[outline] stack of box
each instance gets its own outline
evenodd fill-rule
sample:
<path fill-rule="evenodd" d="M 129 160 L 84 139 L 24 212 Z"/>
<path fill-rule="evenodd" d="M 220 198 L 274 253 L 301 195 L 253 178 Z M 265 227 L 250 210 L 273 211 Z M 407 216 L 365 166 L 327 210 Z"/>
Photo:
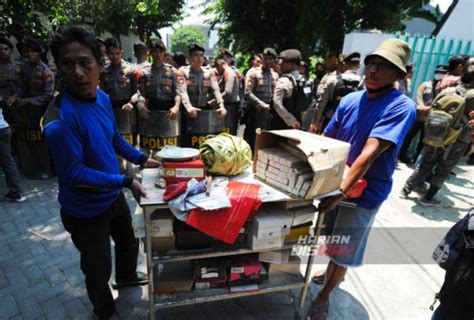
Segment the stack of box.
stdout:
<path fill-rule="evenodd" d="M 313 173 L 311 168 L 308 163 L 304 160 L 279 147 L 273 148 L 266 148 L 258 150 L 258 156 L 256 166 L 256 175 L 261 179 L 269 183 L 270 184 L 296 196 L 305 197 L 312 183 L 313 177 Z"/>
<path fill-rule="evenodd" d="M 151 222 L 152 252 L 160 251 L 165 251 L 175 249 L 175 236 L 173 230 L 173 214 L 167 209 L 160 209 L 153 212 L 151 216 L 152 221 Z M 133 225 L 134 233 L 136 238 L 145 238 L 145 219 L 143 211 L 139 206 L 133 215 Z"/>
<path fill-rule="evenodd" d="M 194 282 L 196 290 L 205 290 L 215 288 L 225 287 L 227 280 L 227 272 L 229 263 L 227 259 L 222 258 L 220 259 L 212 259 L 198 260 L 194 261 Z"/>
<path fill-rule="evenodd" d="M 272 248 L 280 248 L 283 246 L 285 237 L 289 232 L 291 226 L 292 218 L 284 209 L 277 205 L 273 204 L 266 204 L 261 207 L 251 223 L 251 227 L 247 230 L 247 243 L 252 250 L 258 250 Z"/>
<path fill-rule="evenodd" d="M 290 230 L 289 234 L 285 237 L 285 241 L 293 241 L 298 240 L 300 236 L 304 236 L 310 234 L 311 230 L 317 209 L 312 205 L 303 207 L 290 209 L 288 211 L 292 217 L 292 221 Z"/>

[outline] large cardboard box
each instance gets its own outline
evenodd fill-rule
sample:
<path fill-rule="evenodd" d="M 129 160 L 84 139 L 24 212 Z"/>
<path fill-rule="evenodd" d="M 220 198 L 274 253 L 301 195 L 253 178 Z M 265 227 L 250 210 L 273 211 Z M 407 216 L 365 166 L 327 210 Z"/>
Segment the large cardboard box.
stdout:
<path fill-rule="evenodd" d="M 300 156 L 311 166 L 313 173 L 313 178 L 304 198 L 311 199 L 324 194 L 338 190 L 342 179 L 350 147 L 349 143 L 344 142 L 303 131 L 293 129 L 286 130 L 261 131 L 257 133 L 253 163 L 253 173 L 256 173 L 258 158 L 258 150 L 265 148 L 280 147 L 279 142 L 283 142 L 288 143 L 298 151 Z"/>

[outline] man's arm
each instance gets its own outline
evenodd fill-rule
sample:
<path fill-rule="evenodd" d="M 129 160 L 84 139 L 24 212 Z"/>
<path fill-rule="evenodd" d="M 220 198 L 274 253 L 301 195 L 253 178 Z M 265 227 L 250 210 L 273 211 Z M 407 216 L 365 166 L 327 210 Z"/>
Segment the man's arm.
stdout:
<path fill-rule="evenodd" d="M 83 147 L 79 138 L 68 125 L 60 121 L 55 121 L 46 126 L 43 131 L 54 163 L 56 172 L 60 180 L 67 185 L 73 187 L 85 186 L 88 187 L 113 189 L 124 187 L 126 182 L 125 176 L 117 174 L 111 174 L 98 171 L 85 166 L 83 158 Z"/>
<path fill-rule="evenodd" d="M 378 156 L 395 145 L 391 142 L 386 140 L 375 138 L 369 138 L 366 143 L 362 151 L 350 168 L 346 178 L 342 181 L 341 186 L 342 194 L 336 196 L 323 199 L 320 203 L 318 209 L 321 212 L 327 212 L 332 210 L 336 207 L 337 203 L 345 198 L 344 194 L 345 194 L 354 186 L 356 182 L 364 176 Z"/>
<path fill-rule="evenodd" d="M 236 75 L 232 70 L 226 70 L 224 73 L 224 81 L 225 85 L 224 92 L 221 93 L 221 95 L 223 99 L 226 97 L 231 96 L 234 91 L 234 87 Z"/>
<path fill-rule="evenodd" d="M 186 79 L 184 73 L 180 70 L 179 69 L 176 73 L 177 85 L 177 93 L 181 98 L 181 100 L 185 109 L 189 112 L 193 107 L 190 101 L 189 94 L 188 96 L 187 90 L 187 86 Z"/>
<path fill-rule="evenodd" d="M 287 125 L 296 129 L 299 128 L 299 123 L 293 115 L 285 108 L 283 104 L 283 100 L 285 96 L 285 93 L 291 89 L 292 85 L 291 81 L 287 78 L 282 77 L 278 80 L 273 98 L 273 104 L 274 108 L 277 113 L 283 120 Z"/>
<path fill-rule="evenodd" d="M 117 154 L 118 154 L 127 160 L 137 165 L 143 165 L 149 157 L 142 152 L 138 150 L 129 144 L 120 134 L 115 127 L 115 133 L 113 139 L 113 147 Z"/>
<path fill-rule="evenodd" d="M 210 82 L 211 88 L 213 92 L 218 105 L 218 108 L 224 108 L 224 103 L 220 90 L 219 85 L 216 78 L 214 74 L 211 74 L 210 78 Z"/>
<path fill-rule="evenodd" d="M 53 97 L 54 95 L 54 88 L 55 78 L 53 72 L 49 70 L 45 71 L 43 75 L 45 78 L 45 86 L 42 94 L 34 97 L 28 98 L 29 104 L 32 106 L 43 106 L 49 103 Z"/>
<path fill-rule="evenodd" d="M 312 124 L 319 124 L 321 123 L 321 119 L 329 102 L 330 101 L 334 91 L 334 82 L 329 79 L 328 80 L 324 86 L 320 86 L 319 85 L 317 94 L 319 98 L 318 99 L 316 106 L 316 111 L 314 115 L 312 120 Z"/>
<path fill-rule="evenodd" d="M 246 75 L 245 84 L 245 96 L 252 106 L 257 107 L 267 106 L 266 105 L 266 103 L 265 103 L 256 96 L 253 92 L 254 89 L 256 84 L 256 77 L 255 73 L 251 70 L 249 70 Z"/>

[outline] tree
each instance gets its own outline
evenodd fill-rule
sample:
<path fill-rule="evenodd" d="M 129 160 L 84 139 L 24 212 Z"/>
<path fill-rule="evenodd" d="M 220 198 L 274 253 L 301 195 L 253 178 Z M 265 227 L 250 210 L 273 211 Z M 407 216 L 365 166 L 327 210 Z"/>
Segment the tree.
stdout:
<path fill-rule="evenodd" d="M 130 32 L 137 33 L 143 42 L 161 28 L 170 26 L 175 22 L 181 19 L 185 0 L 34 0 L 2 0 L 0 4 L 0 33 L 7 35 L 12 35 L 18 40 L 22 38 L 24 34 L 34 34 L 46 39 L 50 33 L 67 24 L 75 24 L 88 25 L 97 33 L 108 31 L 117 38 L 122 34 L 126 35 Z"/>
<path fill-rule="evenodd" d="M 181 52 L 186 53 L 188 50 L 188 46 L 192 43 L 197 43 L 203 46 L 207 43 L 207 38 L 203 31 L 197 28 L 189 26 L 186 26 L 179 28 L 174 32 L 172 40 L 172 52 Z"/>
<path fill-rule="evenodd" d="M 233 45 L 234 51 L 253 52 L 260 52 L 264 47 L 269 46 L 275 47 L 278 51 L 289 48 L 299 48 L 306 57 L 316 52 L 318 53 L 339 52 L 342 48 L 343 40 L 346 33 L 356 30 L 379 29 L 383 31 L 399 31 L 404 29 L 402 21 L 408 17 L 424 16 L 436 20 L 435 16 L 421 8 L 431 0 L 402 0 L 398 1 L 386 0 L 321 0 L 317 1 L 307 0 L 292 1 L 286 0 L 242 0 L 238 1 L 228 0 L 211 0 L 205 9 L 205 13 L 212 15 L 211 22 L 213 26 L 217 24 L 223 25 L 219 32 L 221 45 L 226 46 Z"/>
<path fill-rule="evenodd" d="M 0 2 L 0 34 L 4 36 L 13 36 L 18 41 L 22 39 L 25 34 L 33 34 L 42 38 L 46 38 L 49 31 L 43 24 L 41 19 L 42 17 L 41 11 L 48 7 L 49 1 L 39 1 L 17 0 L 7 0 Z"/>

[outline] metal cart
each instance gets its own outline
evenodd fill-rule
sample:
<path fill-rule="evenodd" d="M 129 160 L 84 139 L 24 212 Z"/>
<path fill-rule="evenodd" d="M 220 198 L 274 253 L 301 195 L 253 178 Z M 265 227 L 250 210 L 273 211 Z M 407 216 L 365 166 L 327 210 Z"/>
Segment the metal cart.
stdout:
<path fill-rule="evenodd" d="M 149 302 L 149 318 L 155 320 L 155 311 L 159 309 L 215 301 L 288 290 L 302 287 L 300 306 L 303 307 L 311 276 L 311 270 L 314 257 L 309 255 L 304 276 L 285 273 L 277 274 L 272 274 L 269 280 L 259 285 L 260 290 L 256 292 L 230 293 L 229 288 L 221 288 L 205 290 L 196 290 L 188 292 L 165 294 L 154 294 L 153 269 L 156 264 L 171 262 L 219 257 L 285 249 L 291 249 L 296 242 L 285 244 L 283 248 L 277 248 L 258 250 L 252 250 L 242 245 L 228 245 L 220 244 L 211 249 L 186 251 L 172 250 L 163 255 L 152 254 L 151 224 L 151 215 L 157 209 L 165 209 L 169 207 L 163 200 L 163 190 L 155 187 L 155 182 L 159 173 L 158 169 L 145 169 L 142 173 L 142 182 L 148 193 L 148 198 L 142 198 L 140 202 L 145 218 L 145 235 L 147 268 L 149 280 L 148 284 Z M 235 179 L 243 182 L 258 183 L 262 186 L 259 195 L 263 202 L 284 202 L 300 200 L 291 197 L 255 179 L 249 170 Z M 322 219 L 318 219 L 318 224 L 322 224 Z M 319 236 L 319 227 L 315 236 Z"/>

